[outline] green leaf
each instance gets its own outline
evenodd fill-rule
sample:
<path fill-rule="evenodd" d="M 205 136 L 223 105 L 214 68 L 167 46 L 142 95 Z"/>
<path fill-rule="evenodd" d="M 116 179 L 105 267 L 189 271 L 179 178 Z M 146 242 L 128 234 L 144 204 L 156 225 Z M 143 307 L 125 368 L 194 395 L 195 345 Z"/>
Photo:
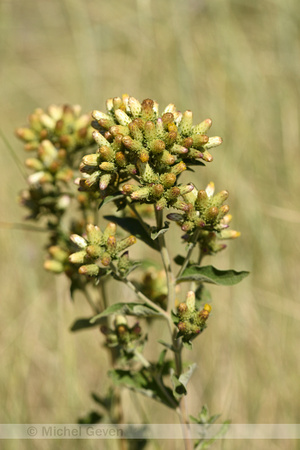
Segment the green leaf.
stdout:
<path fill-rule="evenodd" d="M 82 318 L 76 319 L 70 328 L 70 331 L 74 332 L 86 329 L 92 328 L 98 325 L 102 322 L 104 322 L 102 320 L 98 320 L 92 323 L 91 324 L 91 320 L 94 319 L 90 317 L 88 318 Z"/>
<path fill-rule="evenodd" d="M 158 340 L 158 344 L 159 343 L 168 349 L 174 352 L 175 352 L 174 346 L 173 345 L 162 340 Z"/>
<path fill-rule="evenodd" d="M 142 241 L 153 249 L 159 251 L 159 247 L 158 243 L 152 240 L 150 236 L 151 232 L 149 225 L 145 223 L 145 227 L 150 231 L 147 233 L 141 224 L 138 219 L 130 217 L 117 217 L 112 215 L 104 216 L 104 218 L 115 223 L 126 231 L 132 234 L 138 239 Z"/>
<path fill-rule="evenodd" d="M 109 371 L 109 375 L 115 385 L 124 385 L 128 388 L 134 391 L 142 394 L 148 397 L 160 402 L 173 409 L 177 409 L 178 403 L 172 394 L 172 390 L 168 387 L 164 385 L 162 379 L 160 378 L 158 383 L 149 370 L 145 369 L 141 369 L 139 372 L 135 372 L 127 370 L 116 369 Z"/>
<path fill-rule="evenodd" d="M 126 197 L 122 194 L 118 193 L 115 195 L 113 195 L 105 197 L 103 201 L 100 203 L 99 208 L 99 209 L 105 205 L 111 202 L 123 199 Z"/>
<path fill-rule="evenodd" d="M 177 254 L 179 255 L 175 255 L 177 256 L 173 258 L 175 259 L 173 259 L 176 264 L 180 266 L 182 266 L 185 260 L 185 258 L 181 255 Z"/>
<path fill-rule="evenodd" d="M 192 342 L 190 340 L 184 341 L 183 339 L 182 343 L 185 348 L 189 350 L 192 350 Z"/>
<path fill-rule="evenodd" d="M 176 399 L 179 400 L 182 396 L 187 394 L 186 385 L 187 387 L 188 382 L 194 371 L 197 365 L 198 364 L 194 363 L 193 364 L 189 366 L 187 372 L 182 373 L 178 378 L 172 370 L 171 379 L 174 388 L 173 390 L 173 394 Z"/>
<path fill-rule="evenodd" d="M 83 417 L 79 418 L 78 423 L 79 424 L 85 425 L 92 424 L 100 423 L 103 417 L 103 415 L 101 415 L 97 412 L 95 411 L 91 411 Z"/>
<path fill-rule="evenodd" d="M 244 279 L 249 273 L 245 271 L 239 272 L 232 270 L 219 270 L 212 266 L 206 266 L 192 265 L 185 269 L 181 276 L 177 280 L 177 282 L 190 281 L 206 282 L 212 284 L 228 286 L 234 285 L 238 283 Z"/>
<path fill-rule="evenodd" d="M 178 314 L 174 313 L 171 309 L 171 318 L 174 324 L 177 324 L 180 320 L 180 318 L 176 315 Z"/>
<path fill-rule="evenodd" d="M 163 315 L 157 311 L 152 307 L 145 304 L 137 303 L 117 303 L 110 306 L 101 313 L 93 317 L 90 321 L 91 324 L 95 323 L 95 322 L 104 317 L 109 316 L 113 314 L 120 314 L 132 316 L 142 317 L 159 316 Z"/>
<path fill-rule="evenodd" d="M 164 222 L 166 227 L 164 227 L 159 230 L 155 227 L 154 226 L 151 232 L 151 239 L 153 240 L 157 239 L 158 236 L 165 233 L 169 230 L 169 226 L 170 222 L 166 221 Z"/>

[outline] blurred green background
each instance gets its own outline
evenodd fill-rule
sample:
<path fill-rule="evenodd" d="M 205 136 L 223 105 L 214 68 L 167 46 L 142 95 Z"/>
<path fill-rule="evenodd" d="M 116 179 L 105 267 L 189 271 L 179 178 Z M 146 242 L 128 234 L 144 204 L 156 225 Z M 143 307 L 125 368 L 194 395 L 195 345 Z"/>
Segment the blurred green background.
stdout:
<path fill-rule="evenodd" d="M 111 1 L 81 0 L 0 0 L 0 93 L 1 132 L 22 160 L 26 159 L 22 147 L 14 136 L 14 129 L 25 124 L 28 116 L 36 106 L 46 107 L 51 103 L 80 103 L 85 111 L 104 108 L 105 99 L 127 93 L 141 100 L 148 97 L 157 100 L 162 108 L 172 101 L 181 110 L 192 109 L 196 124 L 208 117 L 214 119 L 211 134 L 223 136 L 224 144 L 213 151 L 214 161 L 192 179 L 200 189 L 213 179 L 217 190 L 229 189 L 234 228 L 243 233 L 221 256 L 206 261 L 219 267 L 251 271 L 251 276 L 234 288 L 214 288 L 213 314 L 207 330 L 194 346 L 194 354 L 185 354 L 191 360 L 197 356 L 199 366 L 193 377 L 188 401 L 190 412 L 195 415 L 205 402 L 212 413 L 222 412 L 222 419 L 230 418 L 233 423 L 299 423 L 300 413 L 299 353 L 300 323 L 299 287 L 300 161 L 300 6 L 298 0 L 145 0 Z M 109 358 L 101 351 L 102 339 L 96 330 L 73 334 L 67 329 L 76 317 L 89 314 L 88 308 L 79 297 L 74 305 L 69 301 L 68 286 L 64 279 L 44 272 L 41 247 L 45 242 L 43 235 L 9 228 L 9 223 L 20 223 L 25 213 L 17 204 L 16 199 L 25 182 L 6 144 L 0 140 L 1 179 L 1 276 L 0 423 L 73 423 L 94 406 L 88 394 L 92 390 L 102 394 L 107 387 L 106 368 Z M 4 442 L 6 449 L 80 449 L 113 448 L 114 442 L 46 441 Z M 144 408 L 153 422 L 178 421 L 169 411 L 139 397 L 139 403 L 126 391 L 123 395 L 131 421 L 139 421 L 139 408 Z M 225 441 L 215 444 L 215 449 L 299 449 L 297 441 L 253 441 Z M 182 442 L 164 442 L 161 448 L 182 448 Z"/>

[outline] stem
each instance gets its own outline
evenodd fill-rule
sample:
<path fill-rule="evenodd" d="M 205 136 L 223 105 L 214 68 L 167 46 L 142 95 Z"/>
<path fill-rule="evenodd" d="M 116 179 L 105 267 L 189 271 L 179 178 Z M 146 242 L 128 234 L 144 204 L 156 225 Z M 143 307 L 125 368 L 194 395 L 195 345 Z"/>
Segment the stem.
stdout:
<path fill-rule="evenodd" d="M 188 264 L 191 257 L 193 251 L 195 247 L 200 233 L 200 229 L 198 227 L 193 234 L 191 241 L 188 245 L 188 249 L 187 254 L 185 258 L 184 262 L 181 268 L 178 273 L 176 278 L 179 278 L 182 274 L 186 268 Z"/>
<path fill-rule="evenodd" d="M 185 450 L 193 450 L 193 442 L 191 437 L 191 433 L 188 415 L 186 402 L 186 398 L 182 397 L 179 402 L 179 414 L 180 420 L 182 427 L 182 431 L 184 439 Z M 182 342 L 176 339 L 176 333 L 174 333 L 173 338 L 173 344 L 175 351 L 175 359 L 176 373 L 179 378 L 182 371 L 182 348 L 183 350 Z"/>
<path fill-rule="evenodd" d="M 164 268 L 166 274 L 168 291 L 168 301 L 167 312 L 170 316 L 171 310 L 175 303 L 175 291 L 176 281 L 172 271 L 171 262 L 170 256 L 166 246 L 165 237 L 163 233 L 158 236 L 158 241 L 162 260 Z M 163 224 L 163 215 L 162 211 L 155 210 L 157 229 L 158 231 L 162 228 Z"/>
<path fill-rule="evenodd" d="M 100 310 L 94 302 L 88 291 L 85 286 L 85 288 L 83 288 L 83 291 L 85 295 L 87 301 L 91 307 L 93 311 L 95 314 L 99 314 L 101 312 Z"/>
<path fill-rule="evenodd" d="M 148 224 L 144 221 L 133 203 L 127 203 L 130 208 L 136 216 L 140 223 L 143 228 L 147 234 L 150 237 L 149 228 Z"/>

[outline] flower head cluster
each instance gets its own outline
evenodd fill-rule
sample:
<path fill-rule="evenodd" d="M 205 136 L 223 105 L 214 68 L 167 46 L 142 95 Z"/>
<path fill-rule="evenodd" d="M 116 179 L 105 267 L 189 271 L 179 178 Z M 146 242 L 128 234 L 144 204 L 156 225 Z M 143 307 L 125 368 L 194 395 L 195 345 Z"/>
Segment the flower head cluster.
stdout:
<path fill-rule="evenodd" d="M 185 202 L 189 204 L 191 208 L 182 214 L 176 213 L 170 213 L 167 217 L 171 220 L 176 221 L 181 227 L 181 229 L 187 233 L 184 237 L 187 241 L 193 232 L 198 228 L 198 238 L 203 254 L 213 254 L 227 247 L 219 243 L 218 240 L 231 239 L 238 237 L 240 233 L 234 230 L 228 230 L 232 217 L 229 213 L 229 206 L 223 203 L 227 200 L 229 195 L 228 191 L 224 190 L 214 194 L 214 182 L 208 184 L 205 190 L 198 190 L 195 188 L 189 193 L 183 196 Z"/>
<path fill-rule="evenodd" d="M 141 328 L 138 322 L 131 327 L 129 325 L 126 317 L 121 315 L 117 315 L 114 321 L 114 329 L 109 328 L 105 326 L 101 326 L 101 331 L 106 337 L 106 345 L 109 347 L 118 347 L 127 353 L 133 351 L 137 346 L 141 344 L 141 338 L 142 334 L 141 332 Z"/>
<path fill-rule="evenodd" d="M 127 254 L 120 256 L 127 248 L 136 243 L 136 239 L 133 235 L 118 241 L 115 236 L 116 232 L 116 225 L 110 221 L 103 232 L 102 232 L 99 227 L 91 224 L 88 224 L 86 228 L 86 235 L 83 237 L 76 234 L 71 235 L 71 241 L 81 249 L 69 256 L 69 261 L 80 266 L 78 270 L 78 273 L 97 277 L 101 271 L 101 267 L 95 263 L 98 261 L 105 267 L 109 266 L 112 261 L 117 260 L 121 270 L 124 270 L 124 259 L 127 259 Z"/>
<path fill-rule="evenodd" d="M 24 128 L 20 128 L 16 130 L 16 135 L 25 142 L 25 149 L 28 151 L 38 150 L 41 142 L 45 140 L 49 140 L 54 144 L 56 148 L 71 151 L 88 146 L 92 144 L 92 129 L 90 125 L 90 115 L 81 115 L 81 108 L 78 104 L 73 106 L 67 105 L 50 105 L 46 111 L 40 108 L 36 109 L 29 117 L 29 126 Z"/>
<path fill-rule="evenodd" d="M 158 104 L 150 99 L 145 99 L 141 104 L 136 98 L 125 96 L 107 100 L 107 112 L 94 111 L 92 115 L 94 119 L 93 125 L 96 129 L 93 135 L 99 147 L 96 153 L 87 155 L 82 160 L 80 168 L 83 176 L 79 182 L 81 190 L 101 190 L 104 196 L 116 192 L 121 184 L 121 191 L 132 199 L 144 203 L 154 203 L 157 211 L 169 206 L 184 210 L 189 207 L 179 198 L 194 189 L 191 184 L 177 186 L 178 176 L 190 165 L 199 163 L 199 160 L 211 161 L 212 157 L 208 150 L 213 147 L 221 144 L 222 140 L 218 137 L 209 138 L 206 133 L 212 125 L 209 118 L 198 125 L 193 125 L 192 111 L 179 112 L 173 104 L 168 105 L 160 116 L 158 109 Z M 126 183 L 131 179 L 135 183 Z"/>
<path fill-rule="evenodd" d="M 205 304 L 202 310 L 197 310 L 195 306 L 195 294 L 192 290 L 187 293 L 186 303 L 180 303 L 177 309 L 177 325 L 179 332 L 179 336 L 183 336 L 183 341 L 189 341 L 194 338 L 202 332 L 206 327 L 206 321 L 208 318 L 211 311 L 211 307 L 209 304 Z"/>

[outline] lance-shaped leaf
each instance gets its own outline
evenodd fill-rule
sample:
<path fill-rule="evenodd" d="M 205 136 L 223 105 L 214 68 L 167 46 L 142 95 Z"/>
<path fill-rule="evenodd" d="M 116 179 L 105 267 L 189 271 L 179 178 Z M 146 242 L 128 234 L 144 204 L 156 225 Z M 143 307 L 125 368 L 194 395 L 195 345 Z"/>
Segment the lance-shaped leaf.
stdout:
<path fill-rule="evenodd" d="M 187 392 L 186 387 L 189 380 L 197 366 L 195 362 L 193 364 L 189 366 L 187 372 L 182 373 L 178 378 L 172 370 L 171 379 L 174 388 L 173 390 L 173 394 L 176 399 L 179 400 L 182 396 L 187 394 Z"/>
<path fill-rule="evenodd" d="M 159 247 L 157 242 L 151 239 L 150 235 L 151 231 L 150 227 L 145 222 L 145 228 L 141 224 L 138 219 L 130 217 L 117 217 L 112 215 L 103 216 L 106 220 L 114 222 L 126 231 L 133 235 L 138 239 L 141 240 L 153 249 L 158 251 Z M 149 229 L 149 233 L 144 228 Z"/>
<path fill-rule="evenodd" d="M 117 303 L 112 305 L 107 308 L 102 312 L 91 319 L 90 322 L 92 324 L 104 317 L 109 316 L 113 314 L 120 314 L 132 316 L 143 317 L 158 316 L 162 316 L 162 314 L 152 307 L 145 304 L 139 303 L 135 303 Z"/>
<path fill-rule="evenodd" d="M 86 329 L 92 328 L 102 323 L 105 320 L 100 319 L 95 321 L 91 323 L 91 320 L 94 319 L 90 317 L 88 318 L 82 318 L 76 319 L 70 328 L 70 331 L 74 332 Z"/>
<path fill-rule="evenodd" d="M 156 227 L 153 228 L 151 232 L 151 239 L 153 240 L 157 239 L 158 236 L 167 232 L 168 231 L 170 222 L 166 221 L 165 222 L 165 227 L 162 228 L 158 230 L 157 229 Z"/>
<path fill-rule="evenodd" d="M 118 369 L 109 371 L 109 375 L 115 385 L 123 385 L 132 390 L 140 393 L 148 397 L 160 402 L 173 409 L 177 409 L 178 404 L 177 400 L 174 397 L 170 388 L 164 385 L 161 377 L 156 379 L 152 373 L 146 369 L 142 369 L 138 372 L 134 372 L 129 370 L 124 370 Z"/>
<path fill-rule="evenodd" d="M 177 282 L 192 281 L 205 282 L 218 285 L 230 286 L 238 283 L 244 279 L 249 273 L 245 271 L 238 272 L 234 270 L 219 270 L 212 266 L 207 266 L 191 265 L 185 269 L 181 276 L 177 280 Z"/>
<path fill-rule="evenodd" d="M 100 203 L 99 208 L 99 209 L 105 205 L 111 202 L 121 200 L 125 198 L 124 194 L 118 193 L 117 194 L 105 197 L 103 201 Z"/>

